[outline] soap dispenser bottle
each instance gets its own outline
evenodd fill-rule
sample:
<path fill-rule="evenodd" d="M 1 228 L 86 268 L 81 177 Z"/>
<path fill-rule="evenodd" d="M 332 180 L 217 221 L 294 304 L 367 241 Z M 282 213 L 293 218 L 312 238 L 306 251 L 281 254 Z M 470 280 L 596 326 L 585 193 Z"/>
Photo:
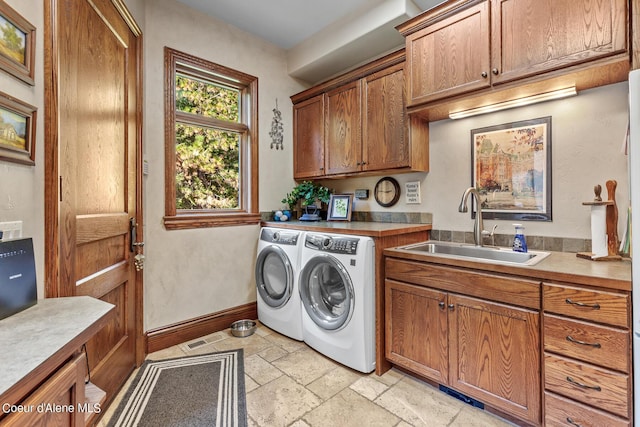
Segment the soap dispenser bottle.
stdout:
<path fill-rule="evenodd" d="M 528 252 L 526 241 L 524 234 L 524 227 L 520 224 L 514 224 L 515 228 L 515 234 L 513 242 L 513 251 L 520 252 Z"/>

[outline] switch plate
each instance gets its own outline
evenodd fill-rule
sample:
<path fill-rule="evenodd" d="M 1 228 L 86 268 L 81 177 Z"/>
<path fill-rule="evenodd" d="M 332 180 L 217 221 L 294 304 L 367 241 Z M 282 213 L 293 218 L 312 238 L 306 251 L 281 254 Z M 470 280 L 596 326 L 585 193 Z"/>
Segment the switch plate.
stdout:
<path fill-rule="evenodd" d="M 369 190 L 367 189 L 356 189 L 355 192 L 355 198 L 358 199 L 368 199 L 369 197 Z"/>
<path fill-rule="evenodd" d="M 13 221 L 9 222 L 0 222 L 0 231 L 2 232 L 2 236 L 0 240 L 6 240 L 17 239 L 22 238 L 22 221 Z"/>

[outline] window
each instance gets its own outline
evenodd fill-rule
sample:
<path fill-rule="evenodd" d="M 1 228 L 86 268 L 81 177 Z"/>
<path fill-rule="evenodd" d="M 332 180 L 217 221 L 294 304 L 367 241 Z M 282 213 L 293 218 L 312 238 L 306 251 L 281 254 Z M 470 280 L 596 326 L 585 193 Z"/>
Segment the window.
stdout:
<path fill-rule="evenodd" d="M 179 229 L 259 223 L 258 207 L 257 78 L 169 48 L 165 47 L 165 214 L 164 221 L 166 229 Z"/>

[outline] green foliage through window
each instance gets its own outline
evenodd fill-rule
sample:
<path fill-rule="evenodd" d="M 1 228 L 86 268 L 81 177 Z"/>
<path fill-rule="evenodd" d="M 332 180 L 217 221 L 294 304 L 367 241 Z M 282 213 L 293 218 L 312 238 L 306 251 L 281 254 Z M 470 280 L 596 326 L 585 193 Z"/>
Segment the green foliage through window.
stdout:
<path fill-rule="evenodd" d="M 193 120 L 189 123 L 177 115 L 176 124 L 176 208 L 189 210 L 202 209 L 220 209 L 231 210 L 240 208 L 240 161 L 241 133 L 221 129 L 225 123 L 219 123 L 215 120 L 238 123 L 240 119 L 240 90 L 188 77 L 178 74 L 175 81 L 176 87 L 176 110 L 201 117 L 214 119 L 210 126 L 199 124 L 202 120 Z"/>

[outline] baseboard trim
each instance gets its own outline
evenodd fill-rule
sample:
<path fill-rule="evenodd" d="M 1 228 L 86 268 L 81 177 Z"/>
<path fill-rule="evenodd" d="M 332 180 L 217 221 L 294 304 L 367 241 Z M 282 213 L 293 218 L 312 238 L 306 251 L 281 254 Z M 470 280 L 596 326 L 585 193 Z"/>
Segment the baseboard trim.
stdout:
<path fill-rule="evenodd" d="M 170 325 L 147 331 L 147 354 L 160 350 L 206 335 L 229 328 L 230 324 L 237 320 L 246 319 L 257 319 L 257 303 L 253 302 L 240 306 L 234 307 L 215 313 L 209 314 Z"/>

